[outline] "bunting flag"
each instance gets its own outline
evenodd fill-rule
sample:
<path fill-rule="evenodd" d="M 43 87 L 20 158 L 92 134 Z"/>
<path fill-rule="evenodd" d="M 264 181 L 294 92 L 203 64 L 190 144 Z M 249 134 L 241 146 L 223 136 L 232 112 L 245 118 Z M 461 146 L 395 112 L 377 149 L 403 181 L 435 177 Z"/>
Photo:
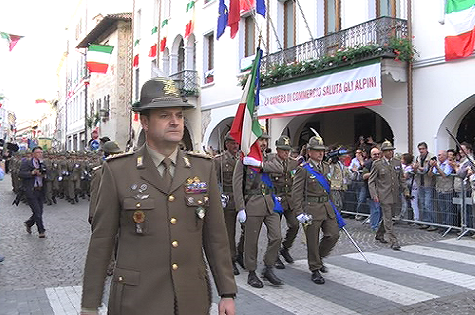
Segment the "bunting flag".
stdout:
<path fill-rule="evenodd" d="M 184 37 L 187 38 L 193 33 L 194 27 L 194 15 L 195 1 L 191 0 L 192 1 L 189 1 L 186 8 L 186 12 L 190 17 L 189 21 L 186 26 L 185 28 L 185 32 Z"/>
<path fill-rule="evenodd" d="M 44 99 L 36 99 L 35 102 L 37 104 L 46 103 L 48 102 Z"/>
<path fill-rule="evenodd" d="M 109 65 L 111 55 L 114 47 L 106 45 L 89 45 L 87 53 L 87 66 L 88 70 L 92 73 L 106 73 Z"/>
<path fill-rule="evenodd" d="M 0 32 L 0 38 L 6 39 L 8 41 L 9 47 L 9 51 L 12 51 L 15 46 L 18 42 L 23 36 L 20 36 L 7 33 L 3 32 Z"/>
<path fill-rule="evenodd" d="M 475 0 L 447 0 L 445 9 L 447 24 L 452 27 L 451 34 L 453 36 L 447 36 L 445 39 L 445 59 L 450 60 L 468 57 L 473 53 L 475 42 Z"/>
<path fill-rule="evenodd" d="M 165 51 L 167 41 L 167 37 L 165 37 L 161 39 L 160 44 L 160 51 L 163 52 Z"/>
<path fill-rule="evenodd" d="M 161 34 L 162 38 L 160 41 L 160 50 L 161 52 L 165 51 L 167 41 L 168 25 L 169 21 L 170 20 L 166 19 L 162 21 L 161 26 Z"/>
<path fill-rule="evenodd" d="M 225 3 L 225 0 L 219 0 L 218 16 L 217 27 L 217 39 L 219 39 L 220 38 L 222 34 L 224 34 L 226 27 L 228 24 L 228 8 Z"/>
<path fill-rule="evenodd" d="M 152 35 L 158 32 L 158 27 L 156 26 L 154 26 L 151 31 L 151 33 Z"/>
<path fill-rule="evenodd" d="M 154 44 L 156 45 L 151 46 L 149 52 L 149 57 L 156 57 L 157 53 L 157 44 Z"/>
<path fill-rule="evenodd" d="M 139 54 L 138 54 L 134 56 L 133 61 L 133 67 L 138 67 L 139 63 Z"/>
<path fill-rule="evenodd" d="M 135 40 L 134 45 L 134 47 L 138 45 L 140 43 L 140 39 L 136 39 L 138 40 Z"/>
<path fill-rule="evenodd" d="M 228 19 L 228 26 L 230 26 L 231 30 L 230 36 L 233 38 L 235 37 L 237 33 L 239 28 L 240 16 L 240 0 L 230 0 L 228 10 L 229 10 Z"/>
<path fill-rule="evenodd" d="M 259 103 L 260 77 L 260 66 L 262 54 L 262 50 L 258 47 L 253 64 L 251 73 L 248 77 L 240 103 L 231 127 L 230 134 L 241 146 L 241 149 L 244 155 L 262 162 L 263 159 L 261 150 L 257 141 L 263 132 L 257 118 L 257 110 Z"/>

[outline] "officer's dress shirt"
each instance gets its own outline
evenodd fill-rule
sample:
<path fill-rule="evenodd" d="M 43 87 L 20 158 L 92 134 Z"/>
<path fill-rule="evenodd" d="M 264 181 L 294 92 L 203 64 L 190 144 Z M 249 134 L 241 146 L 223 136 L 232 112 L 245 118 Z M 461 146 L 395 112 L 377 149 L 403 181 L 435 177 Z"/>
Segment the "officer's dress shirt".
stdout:
<path fill-rule="evenodd" d="M 163 171 L 164 173 L 165 168 L 164 164 L 162 162 L 166 157 L 160 153 L 152 149 L 147 145 L 146 146 L 147 150 L 151 157 L 153 162 L 161 176 L 163 176 Z M 172 177 L 173 177 L 175 171 L 178 152 L 178 146 L 169 157 L 169 158 L 172 162 L 171 166 L 169 171 Z"/>

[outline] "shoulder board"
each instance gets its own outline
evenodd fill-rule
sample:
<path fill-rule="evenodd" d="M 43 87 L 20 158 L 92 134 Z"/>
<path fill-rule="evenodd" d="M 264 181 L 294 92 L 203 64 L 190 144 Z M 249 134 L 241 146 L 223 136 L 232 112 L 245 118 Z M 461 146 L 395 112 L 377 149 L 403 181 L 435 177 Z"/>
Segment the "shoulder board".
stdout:
<path fill-rule="evenodd" d="M 106 159 L 106 161 L 107 161 L 123 157 L 131 155 L 135 154 L 134 153 L 134 151 L 129 151 L 127 152 L 116 154 L 109 155 Z"/>
<path fill-rule="evenodd" d="M 212 159 L 212 156 L 207 154 L 203 152 L 197 151 L 187 151 L 186 154 L 190 155 L 190 156 L 203 158 L 208 159 Z"/>
<path fill-rule="evenodd" d="M 94 172 L 98 170 L 102 167 L 102 166 L 103 165 L 100 165 L 95 167 L 91 170 L 94 171 Z"/>

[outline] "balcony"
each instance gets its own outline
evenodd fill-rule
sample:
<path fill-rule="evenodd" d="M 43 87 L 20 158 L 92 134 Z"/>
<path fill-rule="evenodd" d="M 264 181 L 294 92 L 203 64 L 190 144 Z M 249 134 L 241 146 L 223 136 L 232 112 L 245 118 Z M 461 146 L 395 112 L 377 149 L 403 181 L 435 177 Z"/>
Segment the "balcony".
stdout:
<path fill-rule="evenodd" d="M 379 57 L 391 58 L 399 62 L 399 52 L 393 44 L 399 40 L 407 40 L 407 20 L 388 17 L 381 17 L 360 24 L 344 30 L 276 52 L 263 57 L 261 62 L 262 80 L 262 86 L 271 85 L 294 78 L 362 61 Z M 410 52 L 415 52 L 410 45 Z"/>
<path fill-rule="evenodd" d="M 174 81 L 177 87 L 180 91 L 181 97 L 199 96 L 199 92 L 197 78 L 198 80 L 197 71 L 193 70 L 184 70 L 169 76 Z"/>

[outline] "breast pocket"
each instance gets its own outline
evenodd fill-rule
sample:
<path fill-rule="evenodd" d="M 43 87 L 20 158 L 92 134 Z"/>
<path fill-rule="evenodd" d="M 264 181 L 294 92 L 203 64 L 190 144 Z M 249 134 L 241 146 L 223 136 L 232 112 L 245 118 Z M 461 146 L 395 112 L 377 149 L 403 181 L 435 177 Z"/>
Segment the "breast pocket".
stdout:
<path fill-rule="evenodd" d="M 123 207 L 126 213 L 127 220 L 132 224 L 125 224 L 125 229 L 129 226 L 133 227 L 135 233 L 140 234 L 145 234 L 149 233 L 150 225 L 149 221 L 150 221 L 151 212 L 155 207 L 155 199 L 151 198 L 140 200 L 133 198 L 125 198 L 123 202 Z"/>
<path fill-rule="evenodd" d="M 209 196 L 206 194 L 185 194 L 185 201 L 187 208 L 187 221 L 189 222 L 188 226 L 190 231 L 195 232 L 201 230 L 207 211 L 209 204 Z"/>

